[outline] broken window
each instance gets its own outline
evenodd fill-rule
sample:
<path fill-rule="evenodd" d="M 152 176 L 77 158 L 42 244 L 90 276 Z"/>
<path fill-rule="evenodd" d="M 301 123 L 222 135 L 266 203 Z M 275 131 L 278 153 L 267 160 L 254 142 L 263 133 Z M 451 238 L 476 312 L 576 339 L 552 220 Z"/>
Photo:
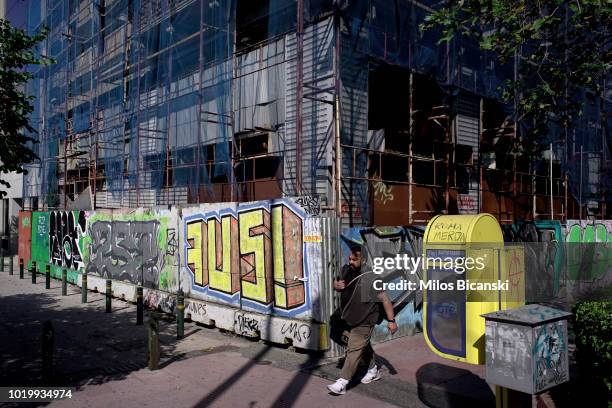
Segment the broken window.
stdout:
<path fill-rule="evenodd" d="M 236 169 L 235 171 L 238 181 L 252 181 L 260 179 L 269 179 L 279 177 L 281 158 L 269 154 L 269 133 L 248 133 L 236 136 L 236 141 L 238 152 L 236 160 Z"/>
<path fill-rule="evenodd" d="M 409 129 L 410 121 L 410 70 L 401 67 L 383 64 L 374 68 L 369 71 L 368 86 L 368 93 L 369 97 L 368 106 L 368 128 L 372 130 L 379 129 Z"/>
<path fill-rule="evenodd" d="M 261 134 L 248 134 L 240 136 L 238 135 L 236 136 L 238 148 L 239 156 L 251 156 L 255 155 L 266 154 L 270 151 L 268 150 L 269 140 L 269 133 L 263 133 Z"/>
<path fill-rule="evenodd" d="M 241 51 L 245 49 L 256 45 L 268 39 L 287 32 L 295 27 L 296 23 L 296 1 L 274 0 L 238 0 L 236 8 L 236 47 L 237 51 Z"/>

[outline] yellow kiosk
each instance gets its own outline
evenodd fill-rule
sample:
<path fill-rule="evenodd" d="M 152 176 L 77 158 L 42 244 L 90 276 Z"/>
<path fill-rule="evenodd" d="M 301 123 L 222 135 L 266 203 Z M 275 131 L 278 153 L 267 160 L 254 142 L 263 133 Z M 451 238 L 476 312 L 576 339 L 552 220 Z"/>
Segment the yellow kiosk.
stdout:
<path fill-rule="evenodd" d="M 490 214 L 472 215 L 439 215 L 430 220 L 423 238 L 423 269 L 424 329 L 426 342 L 436 354 L 449 359 L 476 364 L 484 364 L 485 340 L 485 321 L 481 314 L 524 305 L 524 254 L 521 246 L 504 248 L 503 235 L 498 221 Z"/>

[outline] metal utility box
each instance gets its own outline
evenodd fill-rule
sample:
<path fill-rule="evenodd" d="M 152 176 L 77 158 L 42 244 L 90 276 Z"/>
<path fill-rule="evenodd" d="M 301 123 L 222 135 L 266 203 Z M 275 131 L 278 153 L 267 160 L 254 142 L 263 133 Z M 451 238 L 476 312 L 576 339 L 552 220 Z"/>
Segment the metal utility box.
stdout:
<path fill-rule="evenodd" d="M 486 379 L 488 383 L 530 394 L 536 394 L 569 380 L 568 359 L 567 319 L 572 314 L 541 305 L 533 304 L 510 310 L 502 310 L 481 315 L 485 318 L 486 332 Z"/>

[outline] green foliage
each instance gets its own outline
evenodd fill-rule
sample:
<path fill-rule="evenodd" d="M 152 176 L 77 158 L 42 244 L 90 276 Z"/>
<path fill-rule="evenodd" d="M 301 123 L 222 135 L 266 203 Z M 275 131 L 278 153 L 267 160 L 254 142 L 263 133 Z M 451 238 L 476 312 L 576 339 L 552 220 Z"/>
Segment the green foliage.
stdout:
<path fill-rule="evenodd" d="M 593 379 L 594 385 L 603 384 L 603 392 L 612 393 L 612 301 L 590 301 L 578 303 L 573 309 L 575 316 L 574 328 L 578 362 L 586 375 Z"/>
<path fill-rule="evenodd" d="M 502 63 L 515 64 L 517 76 L 504 84 L 502 95 L 504 102 L 515 105 L 515 120 L 528 125 L 528 130 L 523 134 L 522 153 L 533 153 L 544 146 L 538 146 L 542 136 L 548 132 L 547 122 L 553 118 L 564 128 L 571 128 L 581 113 L 583 96 L 585 89 L 600 97 L 604 92 L 603 83 L 612 65 L 609 27 L 612 27 L 612 8 L 607 0 L 568 1 L 560 0 L 461 0 L 447 2 L 445 6 L 429 15 L 420 29 L 438 27 L 443 31 L 439 43 L 448 42 L 462 36 L 475 38 L 479 41 L 481 49 L 494 53 Z"/>
<path fill-rule="evenodd" d="M 0 19 L 0 174 L 5 174 L 10 172 L 25 173 L 21 165 L 33 162 L 38 156 L 27 146 L 28 142 L 36 142 L 33 138 L 27 135 L 34 133 L 35 129 L 30 125 L 29 116 L 33 109 L 31 101 L 35 98 L 24 93 L 25 84 L 34 76 L 26 69 L 32 65 L 43 65 L 51 63 L 51 59 L 38 55 L 37 50 L 37 44 L 46 38 L 46 31 L 30 36 L 23 31 L 12 26 L 8 21 Z M 0 198 L 6 194 L 1 186 L 10 187 L 9 183 L 0 177 Z"/>

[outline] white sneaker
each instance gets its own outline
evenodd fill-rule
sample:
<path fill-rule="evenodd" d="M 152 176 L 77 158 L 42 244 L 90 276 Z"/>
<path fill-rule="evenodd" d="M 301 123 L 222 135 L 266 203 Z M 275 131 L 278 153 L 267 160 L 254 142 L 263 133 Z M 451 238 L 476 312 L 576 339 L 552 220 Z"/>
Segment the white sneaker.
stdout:
<path fill-rule="evenodd" d="M 336 395 L 342 395 L 346 393 L 346 388 L 349 381 L 345 379 L 341 378 L 339 378 L 336 382 L 327 386 L 328 390 L 332 393 Z"/>
<path fill-rule="evenodd" d="M 370 369 L 367 372 L 361 380 L 361 383 L 366 384 L 367 384 L 380 379 L 381 378 L 379 372 L 378 368 L 375 366 Z"/>

